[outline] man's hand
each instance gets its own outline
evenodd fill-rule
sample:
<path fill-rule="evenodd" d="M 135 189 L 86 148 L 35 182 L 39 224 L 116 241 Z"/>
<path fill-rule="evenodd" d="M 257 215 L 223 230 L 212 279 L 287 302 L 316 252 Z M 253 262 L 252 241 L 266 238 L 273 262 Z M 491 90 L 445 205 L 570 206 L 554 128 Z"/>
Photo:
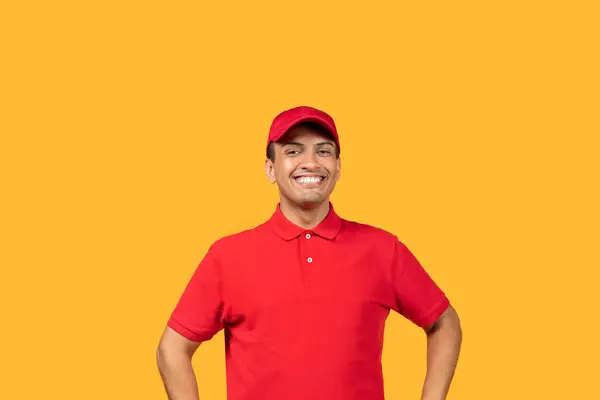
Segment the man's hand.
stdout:
<path fill-rule="evenodd" d="M 422 392 L 421 400 L 445 400 L 455 371 L 462 341 L 462 331 L 459 318 L 457 313 L 453 307 L 449 306 L 447 310 L 432 324 L 424 328 L 427 338 L 427 371 L 425 381 Z"/>

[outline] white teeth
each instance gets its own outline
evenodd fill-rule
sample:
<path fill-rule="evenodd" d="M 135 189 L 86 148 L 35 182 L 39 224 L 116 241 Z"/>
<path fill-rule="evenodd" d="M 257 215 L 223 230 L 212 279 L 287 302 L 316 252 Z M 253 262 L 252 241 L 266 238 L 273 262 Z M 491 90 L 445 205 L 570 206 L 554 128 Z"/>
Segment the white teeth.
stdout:
<path fill-rule="evenodd" d="M 297 179 L 298 182 L 303 183 L 317 183 L 321 181 L 321 178 L 319 177 L 301 177 Z"/>

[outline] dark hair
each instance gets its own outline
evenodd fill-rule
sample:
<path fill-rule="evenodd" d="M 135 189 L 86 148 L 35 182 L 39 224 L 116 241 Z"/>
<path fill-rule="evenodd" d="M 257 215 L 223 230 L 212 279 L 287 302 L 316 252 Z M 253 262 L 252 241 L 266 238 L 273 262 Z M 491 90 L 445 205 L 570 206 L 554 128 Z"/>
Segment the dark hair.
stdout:
<path fill-rule="evenodd" d="M 303 122 L 292 126 L 294 127 L 301 126 L 307 128 L 323 135 L 329 138 L 335 142 L 334 138 L 327 128 L 317 123 L 313 122 Z M 267 155 L 268 159 L 274 162 L 275 158 L 275 142 L 270 142 L 267 148 Z M 335 148 L 336 158 L 339 158 L 340 151 L 336 143 Z"/>

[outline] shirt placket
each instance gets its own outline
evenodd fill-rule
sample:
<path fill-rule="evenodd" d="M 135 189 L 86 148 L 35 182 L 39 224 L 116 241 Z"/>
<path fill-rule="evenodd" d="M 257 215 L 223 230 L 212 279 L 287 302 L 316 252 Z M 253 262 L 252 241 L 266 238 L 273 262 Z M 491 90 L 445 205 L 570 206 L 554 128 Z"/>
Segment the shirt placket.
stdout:
<path fill-rule="evenodd" d="M 315 243 L 316 238 L 312 231 L 304 231 L 299 239 L 300 239 L 300 262 L 302 266 L 304 286 L 307 291 L 309 291 L 313 288 L 314 282 L 313 283 L 314 272 L 313 274 L 314 269 L 318 263 L 318 258 L 315 253 Z"/>

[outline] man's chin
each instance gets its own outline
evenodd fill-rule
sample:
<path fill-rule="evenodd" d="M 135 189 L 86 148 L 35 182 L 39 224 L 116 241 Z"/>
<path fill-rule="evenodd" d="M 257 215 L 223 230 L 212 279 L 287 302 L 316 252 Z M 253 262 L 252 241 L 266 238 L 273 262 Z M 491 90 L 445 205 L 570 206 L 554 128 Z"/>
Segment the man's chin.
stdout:
<path fill-rule="evenodd" d="M 299 202 L 297 203 L 304 209 L 311 209 L 316 207 L 322 204 L 326 199 L 322 196 L 310 196 L 302 198 L 301 198 Z"/>

